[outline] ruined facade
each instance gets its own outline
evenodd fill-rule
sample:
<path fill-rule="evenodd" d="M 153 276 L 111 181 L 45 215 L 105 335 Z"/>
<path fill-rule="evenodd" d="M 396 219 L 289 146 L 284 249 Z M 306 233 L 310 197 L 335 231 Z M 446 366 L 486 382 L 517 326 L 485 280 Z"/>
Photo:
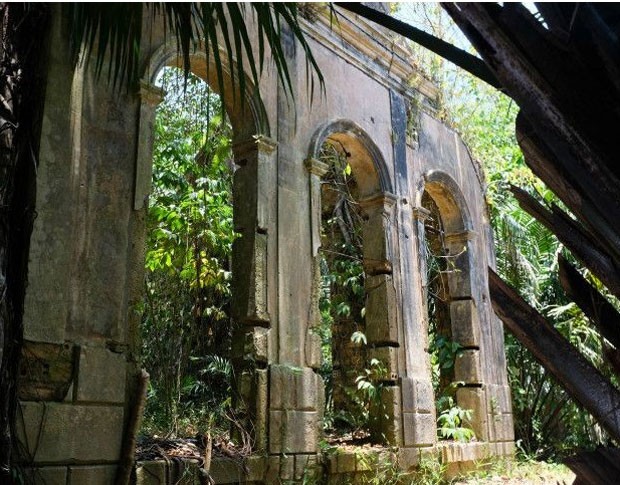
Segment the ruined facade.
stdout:
<path fill-rule="evenodd" d="M 253 425 L 254 453 L 243 468 L 214 461 L 211 472 L 217 483 L 267 483 L 297 479 L 319 458 L 324 389 L 317 371 L 321 357 L 317 327 L 322 179 L 328 168 L 318 157 L 324 142 L 337 142 L 348 154 L 362 214 L 368 353 L 386 366 L 378 431 L 403 470 L 415 466 L 422 452 L 440 453 L 445 462 L 469 462 L 493 455 L 511 455 L 513 438 L 510 394 L 506 376 L 502 327 L 490 308 L 487 286 L 487 265 L 493 265 L 493 248 L 481 173 L 458 136 L 432 116 L 436 88 L 416 72 L 406 49 L 400 48 L 388 34 L 355 17 L 343 14 L 331 29 L 327 12 L 305 22 L 309 43 L 325 78 L 325 94 L 315 89 L 312 102 L 302 50 L 284 33 L 296 98 L 289 98 L 268 63 L 257 92 L 248 89 L 245 106 L 233 100 L 230 86 L 223 97 L 234 129 L 234 226 L 241 235 L 233 247 L 233 318 L 240 326 L 234 345 L 240 410 Z M 95 79 L 90 69 L 71 70 L 60 18 L 56 18 L 43 124 L 37 200 L 38 215 L 32 239 L 18 426 L 23 447 L 38 477 L 49 484 L 112 483 L 117 470 L 139 372 L 137 331 L 140 317 L 134 309 L 142 294 L 146 203 L 150 186 L 154 111 L 163 94 L 153 83 L 162 66 L 178 64 L 176 45 L 165 41 L 156 21 L 146 33 L 140 92 L 118 92 Z M 458 405 L 474 411 L 475 443 L 437 443 L 436 416 L 428 351 L 428 312 L 426 298 L 425 220 L 432 215 L 423 198 L 431 198 L 442 223 L 444 249 L 453 266 L 445 276 L 452 336 L 464 349 L 455 363 L 454 377 L 465 384 L 457 392 Z M 138 464 L 136 476 L 139 483 L 165 483 L 167 464 Z M 355 458 L 344 454 L 329 457 L 328 473 L 335 476 L 360 470 Z M 201 52 L 192 57 L 192 70 L 216 88 L 215 71 Z"/>

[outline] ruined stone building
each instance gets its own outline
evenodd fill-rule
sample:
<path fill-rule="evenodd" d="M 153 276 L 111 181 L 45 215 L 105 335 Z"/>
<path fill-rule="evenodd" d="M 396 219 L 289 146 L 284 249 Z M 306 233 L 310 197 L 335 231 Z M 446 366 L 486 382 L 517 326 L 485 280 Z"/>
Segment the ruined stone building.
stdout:
<path fill-rule="evenodd" d="M 311 103 L 302 49 L 284 35 L 296 99 L 289 98 L 268 63 L 258 90 L 248 88 L 245 107 L 224 97 L 234 132 L 234 217 L 239 236 L 233 253 L 233 319 L 241 327 L 235 340 L 238 390 L 248 419 L 253 423 L 254 452 L 242 468 L 214 460 L 211 472 L 217 483 L 271 483 L 299 478 L 318 459 L 324 390 L 317 372 L 321 360 L 320 342 L 313 330 L 319 319 L 317 293 L 321 240 L 322 178 L 329 168 L 321 159 L 321 149 L 327 142 L 346 154 L 356 185 L 356 199 L 362 215 L 368 354 L 386 365 L 381 413 L 375 419 L 376 430 L 402 469 L 414 467 L 423 451 L 439 453 L 446 462 L 469 462 L 493 455 L 512 454 L 513 440 L 510 394 L 506 376 L 502 326 L 490 308 L 487 286 L 487 266 L 495 263 L 481 171 L 457 134 L 433 117 L 437 88 L 416 72 L 410 53 L 385 32 L 347 13 L 331 28 L 328 12 L 304 22 L 309 43 L 325 78 L 325 94 L 316 89 Z M 119 92 L 94 78 L 91 68 L 72 71 L 60 19 L 56 17 L 43 123 L 37 201 L 38 216 L 33 233 L 25 321 L 25 344 L 18 424 L 21 441 L 43 484 L 112 484 L 124 441 L 140 364 L 136 357 L 139 316 L 134 309 L 143 288 L 146 201 L 150 190 L 154 111 L 163 94 L 153 83 L 163 66 L 178 64 L 177 46 L 165 40 L 157 23 L 149 24 L 139 91 Z M 425 238 L 429 217 L 440 227 L 440 245 L 452 267 L 443 274 L 452 336 L 464 349 L 457 359 L 453 377 L 465 384 L 456 392 L 459 406 L 473 410 L 476 441 L 465 443 L 437 442 L 436 417 L 428 351 Z M 138 483 L 165 483 L 166 463 L 137 464 Z M 356 457 L 345 454 L 331 456 L 327 469 L 336 484 L 338 474 L 356 472 Z M 217 89 L 215 71 L 201 51 L 192 57 L 192 70 Z"/>

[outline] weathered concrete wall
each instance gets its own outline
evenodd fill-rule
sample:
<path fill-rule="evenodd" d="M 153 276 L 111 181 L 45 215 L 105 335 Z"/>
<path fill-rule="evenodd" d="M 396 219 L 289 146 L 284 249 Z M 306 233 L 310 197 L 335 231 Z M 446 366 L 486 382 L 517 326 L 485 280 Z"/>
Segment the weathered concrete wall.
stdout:
<path fill-rule="evenodd" d="M 254 422 L 256 456 L 269 456 L 255 480 L 271 482 L 270 477 L 298 474 L 301 464 L 317 459 L 323 405 L 323 384 L 317 373 L 321 355 L 318 337 L 311 332 L 318 319 L 317 256 L 320 244 L 320 178 L 325 170 L 317 160 L 319 146 L 328 138 L 340 140 L 352 154 L 353 173 L 360 189 L 360 203 L 368 219 L 364 230 L 364 257 L 367 268 L 367 332 L 374 356 L 383 360 L 389 371 L 389 385 L 384 391 L 381 430 L 390 444 L 401 448 L 399 463 L 404 469 L 416 464 L 419 451 L 436 445 L 436 420 L 430 370 L 420 247 L 424 232 L 421 194 L 428 189 L 449 220 L 451 250 L 468 249 L 456 262 L 461 270 L 452 282 L 459 300 L 451 303 L 452 320 L 464 323 L 452 328 L 468 349 L 457 364 L 456 374 L 469 385 L 459 391 L 458 404 L 475 409 L 474 429 L 490 454 L 509 454 L 513 437 L 509 390 L 506 381 L 502 328 L 489 306 L 485 271 L 493 259 L 483 188 L 478 169 L 458 137 L 432 117 L 429 100 L 436 90 L 412 70 L 405 51 L 394 48 L 387 36 L 359 19 L 343 16 L 338 29 L 330 29 L 327 17 L 307 23 L 309 42 L 325 77 L 325 94 L 316 92 L 311 104 L 301 49 L 288 36 L 285 45 L 295 90 L 295 102 L 290 102 L 271 65 L 262 76 L 259 99 L 250 97 L 249 109 L 233 104 L 230 86 L 225 99 L 235 132 L 235 226 L 241 234 L 234 247 L 233 318 L 243 326 L 235 341 L 238 388 L 245 401 L 246 417 Z M 152 84 L 160 67 L 176 62 L 176 46 L 165 43 L 159 23 L 145 33 L 146 51 L 143 61 L 143 83 L 137 92 L 114 92 L 82 69 L 74 73 L 63 53 L 68 50 L 57 19 L 44 118 L 37 206 L 39 214 L 32 240 L 30 284 L 26 305 L 25 335 L 32 358 L 24 355 L 21 437 L 31 456 L 24 458 L 53 483 L 110 483 L 118 461 L 138 366 L 136 360 L 138 317 L 133 307 L 139 299 L 143 275 L 145 198 L 149 189 L 154 110 L 161 94 Z M 194 70 L 212 83 L 215 72 L 198 52 L 193 59 Z M 423 109 L 410 111 L 411 103 Z"/>

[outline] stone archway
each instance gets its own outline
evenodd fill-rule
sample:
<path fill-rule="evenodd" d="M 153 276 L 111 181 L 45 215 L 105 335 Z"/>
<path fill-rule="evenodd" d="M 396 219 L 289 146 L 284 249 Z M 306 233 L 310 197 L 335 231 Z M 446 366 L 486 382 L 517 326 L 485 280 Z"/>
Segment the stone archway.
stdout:
<path fill-rule="evenodd" d="M 458 350 L 453 357 L 453 367 L 447 366 L 448 371 L 440 378 L 440 387 L 456 383 L 460 387 L 451 391 L 455 393 L 455 404 L 463 409 L 471 409 L 475 418 L 469 423 L 478 439 L 487 439 L 486 408 L 482 400 L 472 400 L 470 395 L 483 387 L 480 350 L 482 346 L 478 316 L 472 291 L 474 259 L 472 245 L 475 235 L 467 204 L 457 183 L 445 172 L 434 170 L 425 174 L 423 190 L 420 195 L 420 205 L 425 213 L 419 228 L 423 231 L 419 241 L 435 246 L 443 262 L 434 275 L 441 281 L 437 289 L 435 312 L 436 328 L 447 345 L 457 344 Z M 426 280 L 431 270 L 428 266 L 429 261 L 420 250 L 423 283 L 426 293 L 430 291 L 429 286 L 433 284 Z M 427 331 L 431 316 L 427 307 Z"/>
<path fill-rule="evenodd" d="M 205 54 L 198 49 L 190 58 L 192 73 L 202 79 L 217 93 L 222 93 L 222 101 L 233 129 L 232 150 L 234 156 L 233 193 L 233 226 L 238 235 L 233 242 L 232 257 L 232 294 L 231 315 L 234 329 L 232 350 L 234 406 L 238 419 L 250 433 L 254 451 L 267 450 L 267 393 L 266 382 L 268 355 L 260 345 L 251 347 L 251 352 L 244 346 L 244 342 L 264 342 L 271 323 L 269 306 L 273 304 L 268 294 L 268 247 L 275 240 L 269 236 L 275 233 L 273 200 L 268 194 L 274 179 L 274 168 L 275 143 L 269 137 L 269 128 L 263 104 L 257 92 L 247 78 L 246 93 L 236 92 L 230 74 L 230 66 L 224 66 L 225 86 L 221 90 L 212 59 L 208 60 Z M 161 89 L 153 85 L 163 66 L 179 66 L 178 50 L 174 44 L 161 45 L 151 57 L 141 86 L 138 155 L 134 209 L 140 209 L 150 189 L 153 120 L 156 106 L 161 99 Z"/>
<path fill-rule="evenodd" d="M 381 384 L 388 392 L 395 387 L 398 376 L 396 365 L 395 349 L 400 346 L 400 337 L 397 325 L 396 310 L 396 291 L 392 277 L 392 252 L 391 231 L 393 224 L 395 198 L 390 191 L 392 185 L 382 154 L 366 133 L 349 120 L 338 120 L 321 127 L 314 135 L 310 149 L 310 156 L 305 163 L 310 173 L 313 252 L 315 259 L 315 287 L 319 285 L 320 275 L 319 262 L 320 236 L 323 199 L 320 185 L 331 168 L 320 159 L 320 150 L 327 145 L 334 147 L 346 157 L 355 186 L 354 202 L 357 206 L 361 220 L 362 259 L 365 293 L 365 318 L 361 327 L 366 339 L 368 347 L 364 349 L 362 358 L 366 363 L 375 358 L 385 366 L 380 376 Z M 398 428 L 394 423 L 399 413 L 377 406 L 371 411 L 370 429 L 373 440 L 395 444 L 399 441 L 394 430 Z M 343 355 L 333 357 L 340 363 L 339 376 L 345 376 L 356 370 L 349 368 L 356 359 Z M 340 352 L 351 347 L 348 333 L 339 332 L 332 338 L 344 341 L 334 343 L 334 350 Z M 347 386 L 346 377 L 343 381 L 334 382 L 334 386 Z M 385 401 L 385 408 L 393 408 L 396 403 Z"/>
<path fill-rule="evenodd" d="M 237 166 L 235 178 L 235 225 L 241 234 L 234 250 L 245 256 L 235 260 L 235 316 L 241 329 L 235 338 L 238 388 L 245 404 L 244 417 L 255 424 L 253 452 L 244 471 L 222 459 L 211 467 L 217 483 L 302 480 L 305 469 L 323 459 L 334 482 L 361 470 L 352 452 L 320 457 L 321 382 L 317 373 L 321 350 L 312 331 L 318 317 L 317 288 L 322 166 L 317 156 L 324 141 L 342 142 L 359 163 L 353 168 L 360 187 L 358 203 L 366 219 L 362 228 L 369 355 L 383 362 L 388 372 L 382 386 L 383 420 L 378 427 L 398 450 L 398 465 L 405 469 L 417 464 L 421 451 L 435 452 L 436 429 L 432 390 L 424 352 L 424 322 L 419 259 L 415 242 L 423 215 L 417 185 L 426 172 L 426 186 L 441 203 L 443 190 L 452 194 L 442 212 L 450 215 L 450 207 L 469 208 L 461 226 L 448 224 L 448 244 L 456 250 L 466 245 L 473 280 L 452 278 L 451 318 L 472 323 L 459 328 L 483 330 L 468 334 L 470 358 L 459 364 L 463 371 L 482 368 L 484 380 L 470 379 L 472 386 L 460 389 L 458 399 L 468 409 L 497 403 L 480 416 L 480 442 L 456 446 L 446 461 L 458 462 L 512 453 L 510 396 L 502 353 L 503 333 L 489 306 L 485 267 L 494 264 L 482 187 L 475 165 L 457 136 L 434 117 L 433 98 L 437 91 L 412 68 L 407 51 L 373 26 L 342 15 L 343 29 L 332 30 L 327 11 L 304 23 L 319 62 L 325 62 L 326 96 L 311 105 L 306 102 L 300 46 L 287 34 L 285 48 L 297 97 L 291 103 L 271 64 L 266 62 L 260 86 L 263 107 L 249 82 L 244 112 L 226 90 L 225 100 L 235 131 L 233 149 Z M 32 347 L 54 365 L 57 359 L 67 370 L 62 396 L 39 400 L 37 396 L 24 398 L 22 435 L 33 457 L 35 466 L 53 482 L 90 483 L 115 474 L 133 407 L 138 366 L 135 335 L 139 318 L 134 308 L 142 289 L 145 197 L 149 194 L 153 111 L 160 95 L 152 80 L 161 66 L 178 63 L 176 45 L 164 45 L 163 24 L 156 22 L 145 35 L 151 43 L 141 60 L 145 73 L 140 92 L 116 93 L 97 81 L 87 65 L 72 77 L 68 59 L 53 57 L 48 75 L 37 202 L 41 210 L 36 221 L 31 254 L 31 281 L 26 302 L 25 335 Z M 408 145 L 406 103 L 419 105 L 418 143 Z M 215 72 L 197 52 L 193 67 L 213 86 Z M 67 50 L 60 16 L 54 25 L 53 53 Z M 20 384 L 26 389 L 51 384 L 39 365 L 41 379 Z M 169 464 L 153 464 L 165 483 Z M 142 463 L 137 474 L 147 479 L 149 464 Z M 255 28 L 250 40 L 258 46 Z M 98 437 L 93 448 L 93 429 Z M 444 178 L 435 169 L 451 175 Z"/>

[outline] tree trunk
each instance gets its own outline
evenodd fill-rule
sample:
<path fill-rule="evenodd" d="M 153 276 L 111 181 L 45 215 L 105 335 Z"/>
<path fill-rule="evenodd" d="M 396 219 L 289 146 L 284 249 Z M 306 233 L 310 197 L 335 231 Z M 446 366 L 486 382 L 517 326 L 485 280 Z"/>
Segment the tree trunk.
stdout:
<path fill-rule="evenodd" d="M 1 3 L 0 9 L 0 245 L 0 483 L 9 482 L 14 435 L 13 431 L 17 404 L 17 374 L 23 336 L 23 314 L 30 238 L 35 212 L 36 169 L 40 135 L 41 115 L 44 98 L 47 53 L 45 49 L 50 15 L 49 6 L 41 4 Z"/>

